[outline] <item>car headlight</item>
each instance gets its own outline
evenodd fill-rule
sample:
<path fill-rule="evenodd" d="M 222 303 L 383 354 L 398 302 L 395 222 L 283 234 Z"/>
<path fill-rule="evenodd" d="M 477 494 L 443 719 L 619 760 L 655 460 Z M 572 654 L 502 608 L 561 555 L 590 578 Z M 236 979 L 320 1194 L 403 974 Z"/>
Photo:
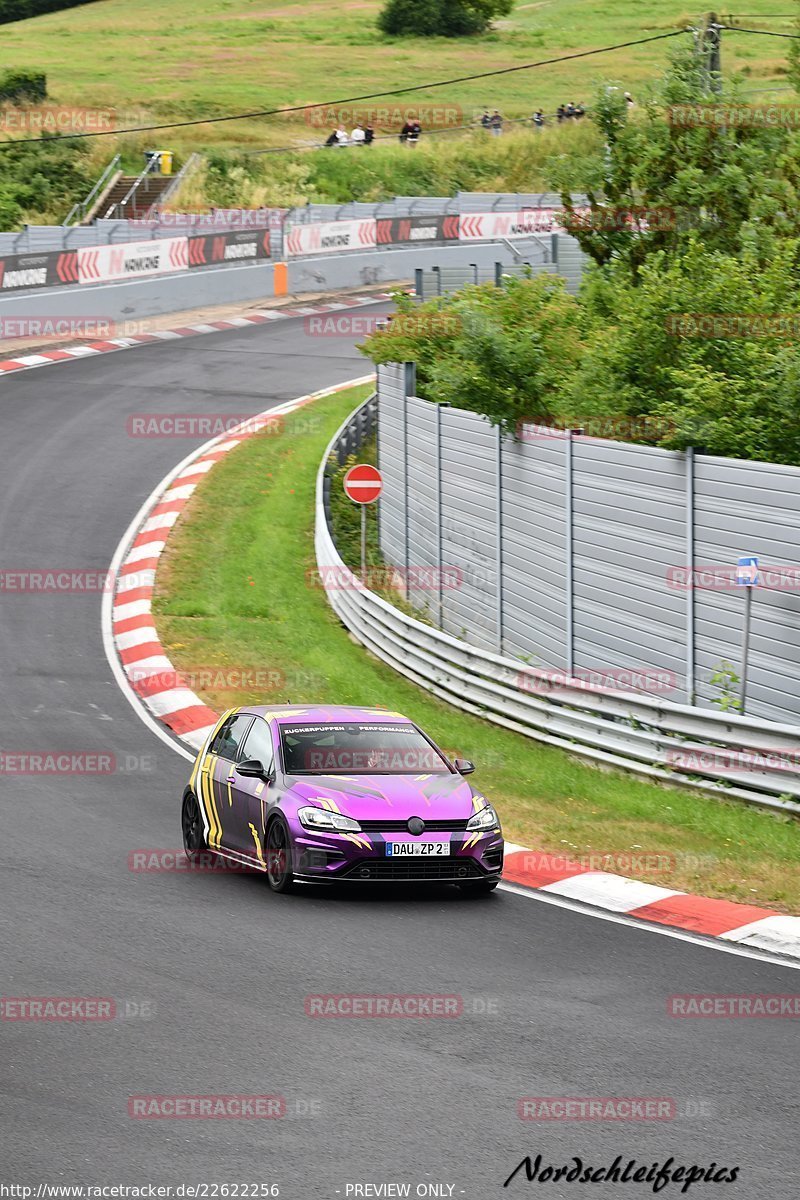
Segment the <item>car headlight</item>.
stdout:
<path fill-rule="evenodd" d="M 317 830 L 360 832 L 360 826 L 358 822 L 344 815 L 324 809 L 311 806 L 299 809 L 297 815 L 300 822 L 306 829 Z"/>
<path fill-rule="evenodd" d="M 499 820 L 495 811 L 491 805 L 488 805 L 477 812 L 467 823 L 467 830 L 472 832 L 491 829 L 499 827 Z"/>

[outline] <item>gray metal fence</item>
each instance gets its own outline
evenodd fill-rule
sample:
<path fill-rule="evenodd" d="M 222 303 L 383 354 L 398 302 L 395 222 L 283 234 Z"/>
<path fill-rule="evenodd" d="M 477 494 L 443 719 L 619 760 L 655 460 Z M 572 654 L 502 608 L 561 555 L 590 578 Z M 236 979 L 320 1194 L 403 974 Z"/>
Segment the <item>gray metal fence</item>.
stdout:
<path fill-rule="evenodd" d="M 711 683 L 712 673 L 725 661 L 739 672 L 744 592 L 732 582 L 737 556 L 753 552 L 764 566 L 789 568 L 787 587 L 760 587 L 754 596 L 747 711 L 749 716 L 784 722 L 800 721 L 800 599 L 798 557 L 800 538 L 800 469 L 669 451 L 532 427 L 521 440 L 507 438 L 476 413 L 428 403 L 414 396 L 413 367 L 394 363 L 378 368 L 380 467 L 385 481 L 380 513 L 380 543 L 387 562 L 407 570 L 409 599 L 445 632 L 537 670 L 602 681 L 622 692 L 630 679 L 635 691 L 710 710 L 736 695 L 736 686 Z M 703 571 L 692 588 L 687 570 Z"/>

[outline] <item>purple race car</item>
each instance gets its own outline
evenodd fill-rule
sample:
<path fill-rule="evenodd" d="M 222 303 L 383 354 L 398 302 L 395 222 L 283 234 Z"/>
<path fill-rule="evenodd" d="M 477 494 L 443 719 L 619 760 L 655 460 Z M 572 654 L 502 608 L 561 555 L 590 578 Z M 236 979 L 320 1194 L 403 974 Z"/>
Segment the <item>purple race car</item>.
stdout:
<path fill-rule="evenodd" d="M 348 707 L 245 706 L 225 713 L 200 751 L 182 800 L 183 845 L 191 858 L 209 850 L 234 863 L 264 871 L 272 890 L 285 893 L 295 883 L 366 882 L 451 882 L 472 893 L 486 893 L 498 886 L 503 866 L 503 840 L 498 817 L 489 802 L 462 777 L 475 769 L 472 763 L 457 759 L 451 762 L 417 726 L 396 712 Z"/>

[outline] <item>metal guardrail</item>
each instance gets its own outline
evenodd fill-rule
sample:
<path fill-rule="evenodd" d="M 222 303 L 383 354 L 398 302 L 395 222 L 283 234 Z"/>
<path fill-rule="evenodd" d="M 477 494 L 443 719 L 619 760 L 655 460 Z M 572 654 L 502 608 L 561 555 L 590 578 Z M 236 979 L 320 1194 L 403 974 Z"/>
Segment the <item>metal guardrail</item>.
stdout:
<path fill-rule="evenodd" d="M 100 176 L 87 196 L 84 200 L 75 204 L 68 214 L 63 223 L 64 227 L 79 223 L 85 219 L 86 215 L 118 169 L 121 159 L 121 154 L 116 154 Z"/>
<path fill-rule="evenodd" d="M 315 544 L 317 563 L 328 601 L 344 625 L 367 649 L 414 683 L 446 701 L 495 724 L 598 763 L 784 812 L 800 815 L 800 728 L 727 713 L 707 712 L 630 693 L 611 693 L 583 685 L 573 687 L 538 676 L 525 663 L 477 648 L 404 614 L 364 586 L 343 562 L 332 539 L 326 509 L 330 461 L 357 449 L 358 429 L 366 426 L 362 412 L 375 402 L 372 397 L 345 421 L 330 443 L 318 471 L 316 489 Z M 764 764 L 762 769 L 742 769 L 725 763 L 726 758 L 741 762 L 748 757 Z M 679 769 L 670 764 L 676 755 L 691 756 L 691 769 Z M 533 677 L 537 681 L 534 693 L 524 683 Z"/>

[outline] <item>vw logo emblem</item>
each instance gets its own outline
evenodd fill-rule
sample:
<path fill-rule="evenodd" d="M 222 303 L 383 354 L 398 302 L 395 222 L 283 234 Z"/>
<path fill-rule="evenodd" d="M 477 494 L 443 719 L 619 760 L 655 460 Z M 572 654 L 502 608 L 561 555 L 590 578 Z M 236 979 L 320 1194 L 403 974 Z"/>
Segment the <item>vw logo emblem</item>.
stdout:
<path fill-rule="evenodd" d="M 408 831 L 413 835 L 421 835 L 425 829 L 425 823 L 421 818 L 414 816 L 409 819 L 407 825 Z"/>

